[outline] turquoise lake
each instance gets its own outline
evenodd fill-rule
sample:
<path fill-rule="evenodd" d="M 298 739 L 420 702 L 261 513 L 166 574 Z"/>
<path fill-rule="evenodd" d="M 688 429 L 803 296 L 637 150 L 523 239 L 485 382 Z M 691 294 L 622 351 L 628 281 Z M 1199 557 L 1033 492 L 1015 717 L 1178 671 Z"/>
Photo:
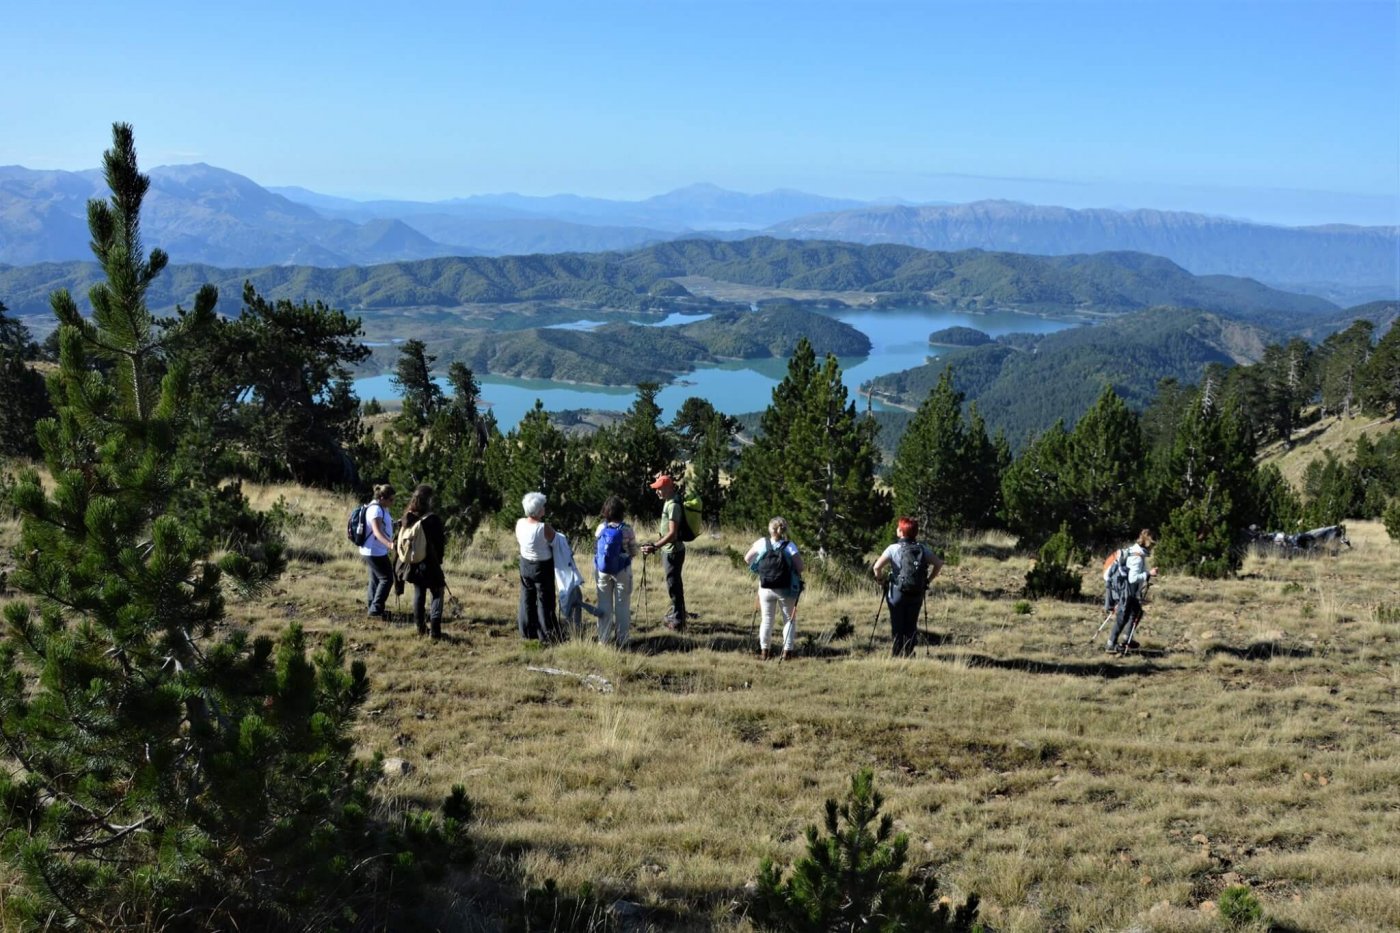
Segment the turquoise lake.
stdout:
<path fill-rule="evenodd" d="M 957 325 L 974 328 L 995 337 L 1010 333 L 1051 333 L 1077 324 L 1010 312 L 978 314 L 923 308 L 830 312 L 830 316 L 849 324 L 869 336 L 873 348 L 868 356 L 842 359 L 845 383 L 854 397 L 859 384 L 880 375 L 918 366 L 943 351 L 926 343 L 930 332 Z M 760 410 L 768 405 L 772 390 L 786 373 L 787 360 L 753 360 L 706 366 L 679 376 L 657 395 L 668 420 L 686 399 L 693 396 L 705 398 L 722 411 L 735 414 Z M 492 408 L 502 430 L 509 430 L 539 400 L 551 411 L 586 408 L 621 411 L 628 407 L 635 396 L 634 388 L 583 386 L 478 374 L 483 404 Z M 388 374 L 355 380 L 355 391 L 362 400 L 374 398 L 383 402 L 397 398 Z M 699 316 L 671 315 L 657 327 L 699 320 Z M 594 326 L 595 322 L 582 320 L 561 326 L 579 328 Z"/>

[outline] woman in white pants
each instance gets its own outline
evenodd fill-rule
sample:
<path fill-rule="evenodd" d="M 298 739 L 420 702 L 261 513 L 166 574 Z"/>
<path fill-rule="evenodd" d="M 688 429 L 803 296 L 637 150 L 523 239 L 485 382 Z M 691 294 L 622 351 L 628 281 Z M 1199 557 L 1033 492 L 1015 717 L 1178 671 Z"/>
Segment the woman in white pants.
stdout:
<path fill-rule="evenodd" d="M 633 583 L 631 563 L 640 550 L 632 527 L 624 521 L 625 505 L 615 494 L 606 500 L 601 513 L 602 521 L 595 532 L 595 566 L 598 601 L 598 635 L 600 643 L 621 648 L 626 646 L 629 637 L 630 619 L 630 601 Z"/>
<path fill-rule="evenodd" d="M 783 617 L 783 660 L 791 660 L 795 651 L 795 611 L 801 588 L 800 575 L 803 570 L 803 562 L 796 545 L 787 539 L 788 529 L 785 519 L 777 517 L 770 520 L 768 537 L 756 540 L 746 555 L 745 561 L 759 576 L 758 598 L 762 619 L 759 632 L 760 659 L 767 660 L 770 656 L 769 644 L 776 612 L 780 607 Z"/>

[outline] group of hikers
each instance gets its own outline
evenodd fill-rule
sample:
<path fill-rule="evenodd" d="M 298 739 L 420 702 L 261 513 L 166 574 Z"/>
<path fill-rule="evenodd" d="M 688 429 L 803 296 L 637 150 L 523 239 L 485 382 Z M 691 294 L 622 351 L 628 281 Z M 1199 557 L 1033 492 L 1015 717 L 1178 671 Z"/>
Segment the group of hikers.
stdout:
<path fill-rule="evenodd" d="M 677 481 L 662 471 L 649 486 L 663 502 L 654 540 L 640 543 L 636 529 L 626 521 L 624 500 L 614 494 L 605 500 L 593 535 L 595 606 L 582 600 L 583 580 L 567 539 L 546 521 L 547 497 L 538 491 L 524 495 L 515 529 L 519 552 L 519 597 L 517 620 L 521 638 L 550 642 L 563 641 L 570 630 L 579 631 L 583 610 L 596 616 L 598 642 L 620 648 L 630 639 L 633 562 L 638 555 L 660 554 L 669 605 L 663 624 L 679 633 L 691 617 L 686 608 L 683 573 L 687 540 L 694 539 L 696 518 L 688 516 Z M 372 500 L 353 511 L 346 532 L 360 550 L 368 568 L 367 611 L 370 618 L 385 618 L 390 591 L 413 585 L 412 618 L 419 633 L 440 640 L 446 582 L 442 566 L 446 540 L 443 522 L 433 511 L 434 488 L 422 484 L 414 490 L 396 528 L 391 512 L 397 492 L 388 484 L 375 486 Z M 780 616 L 782 621 L 782 660 L 795 658 L 797 611 L 803 588 L 804 561 L 783 517 L 771 518 L 766 535 L 753 542 L 743 559 L 757 578 L 758 656 L 772 658 L 771 638 Z M 875 560 L 872 572 L 883 593 L 879 609 L 888 608 L 894 657 L 912 657 L 918 640 L 918 620 L 926 592 L 944 563 L 929 545 L 919 540 L 919 521 L 907 516 L 897 519 L 897 538 Z M 1105 564 L 1105 610 L 1114 621 L 1105 650 L 1126 651 L 1142 615 L 1142 596 L 1156 569 L 1146 566 L 1154 538 L 1144 529 L 1134 544 L 1113 554 Z"/>

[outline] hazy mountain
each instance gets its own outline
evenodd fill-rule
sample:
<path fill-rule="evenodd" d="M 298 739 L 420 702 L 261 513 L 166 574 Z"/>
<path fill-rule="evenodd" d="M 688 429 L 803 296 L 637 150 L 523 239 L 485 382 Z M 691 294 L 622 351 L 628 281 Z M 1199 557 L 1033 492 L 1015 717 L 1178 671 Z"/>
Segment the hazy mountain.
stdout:
<path fill-rule="evenodd" d="M 619 227 L 638 227 L 674 233 L 711 229 L 757 229 L 801 215 L 863 206 L 864 202 L 826 197 L 785 189 L 759 194 L 736 193 L 710 184 L 697 184 L 639 201 L 608 200 L 567 194 L 539 197 L 510 193 L 480 195 L 434 202 L 392 201 L 355 201 L 323 195 L 301 188 L 272 188 L 292 200 L 336 216 L 362 220 L 372 217 L 401 217 L 407 220 L 419 214 L 487 220 L 541 217 L 578 224 Z"/>
<path fill-rule="evenodd" d="M 1076 210 L 999 201 L 982 201 L 967 204 L 932 206 L 884 206 L 823 213 L 777 223 L 765 232 L 778 236 L 869 243 L 900 243 L 931 250 L 984 249 L 1049 255 L 1129 250 L 1164 256 L 1196 274 L 1221 274 L 1249 277 L 1294 290 L 1336 298 L 1361 300 L 1381 296 L 1393 297 L 1400 277 L 1400 228 L 1335 225 L 1297 228 L 1265 225 L 1198 214 L 1149 210 Z"/>
<path fill-rule="evenodd" d="M 143 229 L 146 246 L 165 248 L 175 262 L 203 262 L 225 266 L 299 263 L 336 266 L 424 258 L 469 251 L 437 242 L 398 220 L 386 218 L 363 224 L 324 216 L 314 209 L 264 189 L 243 176 L 204 164 L 157 167 L 150 172 L 152 184 L 144 206 Z M 100 172 L 35 171 L 13 166 L 0 169 L 0 262 L 27 263 L 91 258 L 86 220 L 86 200 L 107 195 Z"/>

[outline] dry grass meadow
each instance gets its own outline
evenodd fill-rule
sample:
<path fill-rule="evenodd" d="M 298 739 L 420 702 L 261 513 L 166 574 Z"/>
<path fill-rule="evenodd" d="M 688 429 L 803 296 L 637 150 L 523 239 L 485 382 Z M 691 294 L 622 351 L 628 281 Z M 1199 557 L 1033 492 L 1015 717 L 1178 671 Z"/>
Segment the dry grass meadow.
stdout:
<path fill-rule="evenodd" d="M 637 587 L 632 649 L 620 653 L 580 640 L 546 650 L 520 642 L 514 625 L 517 590 L 513 537 L 489 529 L 450 548 L 447 638 L 431 644 L 407 624 L 372 623 L 363 616 L 364 570 L 341 530 L 351 501 L 288 486 L 257 490 L 260 506 L 282 498 L 293 512 L 291 569 L 270 595 L 231 607 L 229 623 L 271 633 L 296 620 L 314 634 L 342 630 L 371 673 L 373 688 L 361 725 L 363 748 L 405 758 L 413 770 L 388 782 L 387 792 L 434 800 L 462 782 L 477 805 L 482 870 L 440 906 L 447 928 L 469 929 L 512 892 L 548 879 L 641 903 L 655 929 L 745 930 L 744 892 L 764 855 L 788 863 L 802 852 L 802 832 L 859 767 L 870 766 L 918 866 L 935 871 L 946 894 L 983 896 L 985 920 L 997 931 L 1219 929 L 1213 901 L 1230 884 L 1250 885 L 1278 930 L 1400 930 L 1400 551 L 1378 523 L 1349 525 L 1355 547 L 1334 557 L 1288 560 L 1251 556 L 1238 580 L 1206 582 L 1164 575 L 1154 587 L 1137 655 L 1106 657 L 1093 635 L 1101 620 L 1097 574 L 1086 569 L 1086 601 L 1016 604 L 1028 561 L 999 538 L 971 540 L 935 585 L 917 659 L 891 661 L 885 618 L 873 650 L 867 648 L 877 604 L 874 588 L 838 595 L 817 583 L 803 596 L 798 640 L 811 639 L 798 661 L 758 661 L 752 620 L 755 583 L 725 552 L 744 549 L 754 536 L 729 530 L 696 541 L 686 568 L 688 601 L 700 618 L 679 636 L 658 625 L 666 604 L 659 565 L 650 561 L 646 596 Z M 615 688 L 601 693 L 577 678 L 530 672 L 530 665 L 600 675 Z M 856 634 L 825 642 L 843 617 Z"/>

